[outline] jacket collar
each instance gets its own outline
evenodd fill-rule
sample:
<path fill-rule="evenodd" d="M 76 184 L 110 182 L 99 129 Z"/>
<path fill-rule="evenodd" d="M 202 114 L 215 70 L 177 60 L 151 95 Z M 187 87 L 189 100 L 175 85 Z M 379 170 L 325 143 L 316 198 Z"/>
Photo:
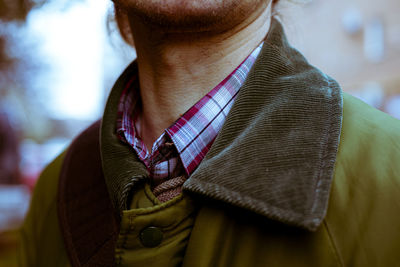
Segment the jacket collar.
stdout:
<path fill-rule="evenodd" d="M 265 41 L 262 51 L 249 74 L 218 136 L 210 150 L 198 168 L 184 184 L 183 189 L 187 192 L 193 192 L 240 207 L 273 219 L 314 231 L 321 223 L 326 213 L 335 160 L 339 142 L 342 114 L 342 94 L 340 88 L 336 82 L 310 65 L 300 53 L 289 45 L 280 22 L 273 20 L 270 31 Z M 132 189 L 138 181 L 148 176 L 147 170 L 129 147 L 119 141 L 115 133 L 118 100 L 126 80 L 138 70 L 135 62 L 130 65 L 116 83 L 111 93 L 105 109 L 101 131 L 101 152 L 104 175 L 111 199 L 115 207 L 122 212 L 127 206 Z"/>

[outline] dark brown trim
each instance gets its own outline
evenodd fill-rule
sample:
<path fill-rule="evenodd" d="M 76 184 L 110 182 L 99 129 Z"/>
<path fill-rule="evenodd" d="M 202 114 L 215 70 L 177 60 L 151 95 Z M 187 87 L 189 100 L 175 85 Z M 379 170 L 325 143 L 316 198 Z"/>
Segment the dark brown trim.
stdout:
<path fill-rule="evenodd" d="M 120 222 L 115 214 L 104 179 L 101 161 L 99 141 L 100 121 L 97 121 L 74 140 L 67 152 L 63 164 L 59 180 L 58 197 L 58 216 L 62 235 L 64 240 L 67 253 L 71 262 L 72 266 L 115 266 L 115 246 L 119 231 Z"/>

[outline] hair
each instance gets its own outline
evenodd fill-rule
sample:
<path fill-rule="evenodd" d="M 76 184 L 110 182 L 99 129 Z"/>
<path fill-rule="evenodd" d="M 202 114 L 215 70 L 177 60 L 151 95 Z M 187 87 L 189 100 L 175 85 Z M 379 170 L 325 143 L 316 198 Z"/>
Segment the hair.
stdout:
<path fill-rule="evenodd" d="M 117 25 L 118 31 L 119 29 L 120 34 L 125 42 L 132 46 L 134 46 L 134 42 L 132 34 L 130 28 L 127 15 L 125 11 L 114 2 L 114 19 Z M 272 0 L 272 3 L 273 15 L 275 14 L 275 10 L 276 6 L 280 0 Z"/>
<path fill-rule="evenodd" d="M 132 34 L 130 30 L 127 14 L 116 4 L 114 2 L 114 16 L 117 27 L 124 41 L 130 45 L 134 46 L 134 43 Z"/>

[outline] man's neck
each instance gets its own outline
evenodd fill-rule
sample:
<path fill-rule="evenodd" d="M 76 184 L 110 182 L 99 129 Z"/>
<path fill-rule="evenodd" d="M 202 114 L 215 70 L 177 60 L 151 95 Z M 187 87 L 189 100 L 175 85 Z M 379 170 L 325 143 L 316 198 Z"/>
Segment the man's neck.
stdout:
<path fill-rule="evenodd" d="M 271 19 L 271 12 L 270 7 L 253 17 L 227 32 L 218 34 L 202 33 L 165 33 L 154 28 L 150 28 L 139 20 L 131 19 L 132 30 L 134 37 L 139 70 L 140 90 L 142 105 L 142 112 L 139 120 L 141 133 L 139 133 L 147 147 L 151 148 L 158 136 L 187 110 L 231 73 L 263 40 L 268 32 Z"/>

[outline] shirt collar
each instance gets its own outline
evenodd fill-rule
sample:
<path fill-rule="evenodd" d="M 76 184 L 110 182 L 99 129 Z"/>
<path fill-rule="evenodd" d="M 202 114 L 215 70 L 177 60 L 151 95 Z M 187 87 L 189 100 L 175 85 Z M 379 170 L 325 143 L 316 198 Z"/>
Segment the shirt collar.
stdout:
<path fill-rule="evenodd" d="M 213 89 L 202 98 L 170 126 L 153 144 L 153 152 L 156 153 L 156 149 L 165 141 L 164 135 L 168 135 L 176 147 L 187 176 L 190 176 L 200 163 L 207 153 L 225 121 L 226 117 L 230 110 L 239 91 L 262 48 L 263 44 L 262 42 L 237 68 Z M 140 113 L 139 89 L 137 73 L 135 73 L 127 82 L 122 92 L 118 106 L 117 131 L 119 139 L 131 145 L 141 161 L 149 168 L 151 159 L 153 155 L 146 147 L 138 134 L 138 127 L 137 120 Z"/>
<path fill-rule="evenodd" d="M 183 186 L 184 193 L 192 193 L 217 200 L 261 215 L 270 219 L 312 230 L 316 230 L 326 215 L 331 185 L 341 129 L 342 109 L 342 93 L 338 83 L 308 63 L 300 53 L 289 45 L 281 25 L 277 20 L 273 18 L 270 30 L 265 40 L 262 50 L 253 67 L 250 71 L 222 128 L 206 157 Z M 103 117 L 100 141 L 103 170 L 110 197 L 116 209 L 120 212 L 127 208 L 127 200 L 137 182 L 146 177 L 147 171 L 128 147 L 120 142 L 116 136 L 115 127 L 118 102 L 125 83 L 137 69 L 137 64 L 133 63 L 120 77 L 110 94 Z"/>
<path fill-rule="evenodd" d="M 176 147 L 186 171 L 186 174 L 189 175 L 195 170 L 209 150 L 211 146 L 223 125 L 237 95 L 249 72 L 261 50 L 263 43 L 261 43 L 236 69 L 212 90 L 201 99 L 185 113 L 172 125 L 165 131 L 174 143 Z"/>

